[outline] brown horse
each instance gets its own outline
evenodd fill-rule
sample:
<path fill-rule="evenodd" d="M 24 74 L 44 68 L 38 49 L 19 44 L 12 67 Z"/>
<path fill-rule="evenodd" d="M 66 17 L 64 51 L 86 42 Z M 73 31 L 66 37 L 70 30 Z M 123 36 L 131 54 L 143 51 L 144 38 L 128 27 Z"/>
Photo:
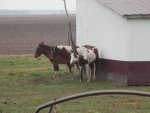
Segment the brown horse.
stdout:
<path fill-rule="evenodd" d="M 34 56 L 36 58 L 37 58 L 42 54 L 46 56 L 50 61 L 53 64 L 55 75 L 54 77 L 56 77 L 59 70 L 59 64 L 67 64 L 68 67 L 71 74 L 72 80 L 74 76 L 72 70 L 72 69 L 74 66 L 70 64 L 70 62 L 72 50 L 71 46 L 61 46 L 63 45 L 57 46 L 50 46 L 46 45 L 42 42 L 41 42 L 36 49 Z M 76 62 L 76 64 L 78 68 L 78 64 Z"/>

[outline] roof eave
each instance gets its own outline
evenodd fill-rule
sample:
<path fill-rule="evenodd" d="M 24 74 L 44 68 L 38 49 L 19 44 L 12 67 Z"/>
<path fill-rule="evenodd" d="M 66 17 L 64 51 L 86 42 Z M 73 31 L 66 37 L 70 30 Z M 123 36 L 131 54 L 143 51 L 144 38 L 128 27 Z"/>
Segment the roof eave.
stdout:
<path fill-rule="evenodd" d="M 150 14 L 145 14 L 147 15 L 143 14 L 145 15 L 141 14 L 137 14 L 139 15 L 136 14 L 134 15 L 122 15 L 122 17 L 129 19 L 150 19 Z"/>

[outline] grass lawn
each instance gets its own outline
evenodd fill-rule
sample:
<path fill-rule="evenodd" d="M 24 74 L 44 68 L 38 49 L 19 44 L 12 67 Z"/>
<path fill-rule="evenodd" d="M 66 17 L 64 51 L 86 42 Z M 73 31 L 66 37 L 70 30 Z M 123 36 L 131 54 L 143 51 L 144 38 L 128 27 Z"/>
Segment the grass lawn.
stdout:
<path fill-rule="evenodd" d="M 1 56 L 0 59 L 0 113 L 34 113 L 37 106 L 62 97 L 83 92 L 99 90 L 121 89 L 132 90 L 137 90 L 150 92 L 150 87 L 148 86 L 130 87 L 117 85 L 110 82 L 94 81 L 90 83 L 84 82 L 80 84 L 79 79 L 77 76 L 74 81 L 70 79 L 68 68 L 64 65 L 59 66 L 61 70 L 60 73 L 60 77 L 54 80 L 53 77 L 53 69 L 52 64 L 49 63 L 48 59 L 42 56 L 38 59 L 36 59 L 31 56 Z M 71 101 L 57 105 L 57 109 L 58 113 L 128 113 L 150 113 L 150 98 L 145 97 L 120 95 L 106 95 L 104 96 L 99 96 L 89 97 Z M 48 110 L 45 110 L 40 113 L 48 113 Z"/>

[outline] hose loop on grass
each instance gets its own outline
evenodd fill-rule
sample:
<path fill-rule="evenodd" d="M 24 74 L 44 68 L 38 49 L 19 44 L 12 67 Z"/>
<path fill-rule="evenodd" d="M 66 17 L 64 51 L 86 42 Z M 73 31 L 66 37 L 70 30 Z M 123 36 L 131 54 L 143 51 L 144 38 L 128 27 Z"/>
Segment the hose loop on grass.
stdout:
<path fill-rule="evenodd" d="M 52 101 L 39 106 L 36 110 L 35 113 L 39 113 L 41 110 L 49 107 L 53 107 L 54 105 L 62 103 L 68 101 L 80 98 L 92 96 L 105 95 L 119 94 L 120 95 L 134 95 L 141 96 L 150 97 L 150 92 L 137 91 L 131 90 L 101 90 L 97 91 L 94 91 L 82 93 L 73 95 L 58 99 L 56 101 Z"/>

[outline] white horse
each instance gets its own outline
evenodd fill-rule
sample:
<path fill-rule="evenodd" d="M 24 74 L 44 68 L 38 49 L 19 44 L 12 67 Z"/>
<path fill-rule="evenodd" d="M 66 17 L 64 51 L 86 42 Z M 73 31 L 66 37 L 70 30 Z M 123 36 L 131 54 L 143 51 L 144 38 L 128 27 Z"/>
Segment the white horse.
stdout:
<path fill-rule="evenodd" d="M 86 45 L 81 47 L 80 47 L 75 50 L 75 53 L 72 53 L 71 56 L 70 64 L 73 64 L 78 62 L 79 64 L 80 74 L 80 78 L 81 76 L 80 80 L 82 83 L 83 70 L 86 68 L 86 75 L 88 70 L 88 73 L 90 70 L 90 74 L 88 74 L 88 78 L 87 82 L 89 82 L 92 80 L 90 79 L 95 79 L 96 69 L 97 64 L 99 55 L 98 56 L 98 51 L 96 47 L 90 45 Z M 89 69 L 87 69 L 88 66 Z"/>

